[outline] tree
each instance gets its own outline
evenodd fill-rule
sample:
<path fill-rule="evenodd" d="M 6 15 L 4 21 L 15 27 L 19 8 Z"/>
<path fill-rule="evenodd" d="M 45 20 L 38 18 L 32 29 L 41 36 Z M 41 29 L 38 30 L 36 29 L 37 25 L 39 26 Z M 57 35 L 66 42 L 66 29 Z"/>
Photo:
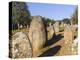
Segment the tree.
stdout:
<path fill-rule="evenodd" d="M 70 24 L 70 19 L 68 18 L 64 18 L 62 21 L 67 24 Z"/>
<path fill-rule="evenodd" d="M 17 26 L 17 24 L 22 24 L 20 25 L 27 26 L 25 25 L 30 24 L 31 19 L 30 21 L 30 15 L 27 4 L 24 2 L 12 2 L 12 24 Z"/>
<path fill-rule="evenodd" d="M 72 16 L 71 20 L 73 24 L 78 24 L 78 8 L 76 8 L 76 9 Z"/>

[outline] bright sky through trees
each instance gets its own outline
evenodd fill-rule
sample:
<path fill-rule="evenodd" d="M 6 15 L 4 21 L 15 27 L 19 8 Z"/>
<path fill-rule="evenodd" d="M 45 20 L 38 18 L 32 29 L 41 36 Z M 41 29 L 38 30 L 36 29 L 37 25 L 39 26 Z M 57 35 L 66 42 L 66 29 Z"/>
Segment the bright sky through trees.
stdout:
<path fill-rule="evenodd" d="M 74 12 L 77 6 L 75 5 L 69 5 L 57 4 L 53 4 L 39 3 L 29 3 L 28 1 L 27 6 L 28 4 L 28 8 L 32 16 L 34 16 L 39 15 L 44 17 L 49 18 L 56 20 L 60 20 L 66 18 L 70 18 L 71 16 Z"/>

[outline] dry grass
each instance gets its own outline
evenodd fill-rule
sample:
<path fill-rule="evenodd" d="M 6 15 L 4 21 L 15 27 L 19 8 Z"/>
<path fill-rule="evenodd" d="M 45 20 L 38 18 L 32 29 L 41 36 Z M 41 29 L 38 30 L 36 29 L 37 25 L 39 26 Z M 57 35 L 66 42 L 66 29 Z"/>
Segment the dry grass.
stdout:
<path fill-rule="evenodd" d="M 16 33 L 17 32 L 25 32 L 25 33 L 29 32 L 29 29 L 25 28 L 22 29 L 12 30 L 12 35 Z"/>

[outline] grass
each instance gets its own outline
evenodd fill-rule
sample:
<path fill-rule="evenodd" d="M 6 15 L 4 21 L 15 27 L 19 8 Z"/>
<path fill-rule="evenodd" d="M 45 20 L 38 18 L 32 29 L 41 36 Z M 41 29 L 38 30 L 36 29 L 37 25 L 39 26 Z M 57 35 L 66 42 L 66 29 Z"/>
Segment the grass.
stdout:
<path fill-rule="evenodd" d="M 12 34 L 15 34 L 17 32 L 27 32 L 25 33 L 29 32 L 29 29 L 25 28 L 22 29 L 12 30 Z"/>

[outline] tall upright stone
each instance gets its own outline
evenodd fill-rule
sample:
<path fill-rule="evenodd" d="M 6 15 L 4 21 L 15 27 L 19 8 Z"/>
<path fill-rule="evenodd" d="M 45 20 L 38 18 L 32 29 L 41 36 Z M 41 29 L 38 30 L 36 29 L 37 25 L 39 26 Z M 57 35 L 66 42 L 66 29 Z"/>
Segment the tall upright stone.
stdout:
<path fill-rule="evenodd" d="M 77 38 L 73 41 L 72 46 L 72 54 L 74 55 L 78 54 L 78 38 Z"/>
<path fill-rule="evenodd" d="M 27 58 L 32 57 L 32 50 L 30 41 L 28 35 L 22 32 L 18 32 L 13 35 L 11 40 L 10 41 L 10 57 L 13 58 Z"/>
<path fill-rule="evenodd" d="M 75 35 L 76 37 L 77 35 L 78 27 L 75 23 L 75 25 L 71 25 L 71 28 Z"/>
<path fill-rule="evenodd" d="M 64 22 L 61 22 L 60 27 L 64 27 Z"/>
<path fill-rule="evenodd" d="M 29 37 L 32 45 L 33 51 L 33 55 L 36 51 L 37 53 L 42 47 L 43 49 L 44 44 L 45 46 L 46 38 L 46 33 L 44 24 L 41 16 L 34 16 L 32 19 L 30 26 L 29 33 Z"/>
<path fill-rule="evenodd" d="M 78 54 L 78 37 L 77 39 L 78 33 L 78 28 L 77 30 L 78 26 L 76 24 L 75 25 L 71 25 L 71 28 L 74 34 L 74 38 L 75 37 L 72 44 L 72 54 L 74 55 Z"/>
<path fill-rule="evenodd" d="M 71 29 L 71 26 L 70 25 L 66 25 L 64 29 L 64 49 L 67 49 L 64 51 L 64 55 L 71 55 L 72 53 L 71 49 L 72 47 L 72 43 L 74 39 L 74 33 Z"/>
<path fill-rule="evenodd" d="M 48 40 L 50 40 L 54 35 L 54 30 L 53 25 L 48 27 L 47 28 Z"/>
<path fill-rule="evenodd" d="M 50 21 L 49 26 L 51 26 L 51 22 Z"/>
<path fill-rule="evenodd" d="M 64 22 L 61 22 L 60 27 L 60 31 L 64 30 Z"/>
<path fill-rule="evenodd" d="M 54 27 L 55 33 L 59 32 L 59 22 L 56 22 L 54 25 Z"/>

